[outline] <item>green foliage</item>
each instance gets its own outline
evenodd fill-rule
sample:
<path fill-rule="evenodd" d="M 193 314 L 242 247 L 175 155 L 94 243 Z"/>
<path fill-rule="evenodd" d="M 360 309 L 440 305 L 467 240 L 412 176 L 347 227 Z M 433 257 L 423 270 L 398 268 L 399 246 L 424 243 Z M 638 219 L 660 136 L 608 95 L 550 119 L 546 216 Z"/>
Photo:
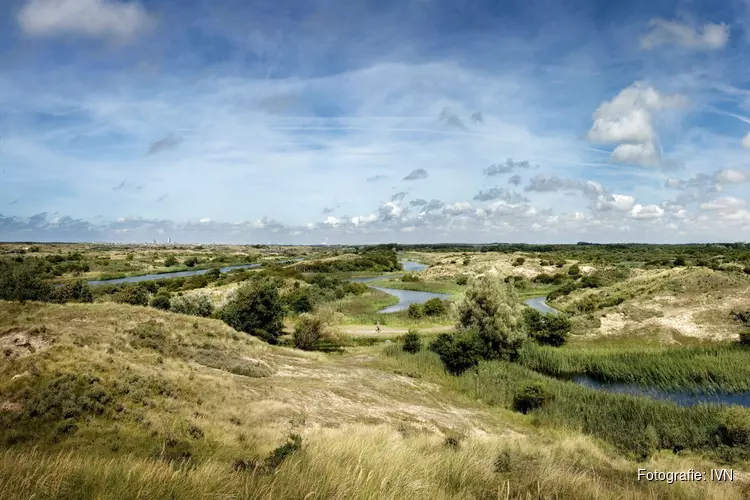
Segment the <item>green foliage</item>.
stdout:
<path fill-rule="evenodd" d="M 168 292 L 160 292 L 154 296 L 151 300 L 150 305 L 155 308 L 163 310 L 170 310 L 170 296 Z"/>
<path fill-rule="evenodd" d="M 124 303 L 134 305 L 147 306 L 149 301 L 149 295 L 147 290 L 141 286 L 125 286 L 113 295 L 114 302 Z"/>
<path fill-rule="evenodd" d="M 438 316 L 442 315 L 446 313 L 446 307 L 443 301 L 439 298 L 435 297 L 426 301 L 423 305 L 423 310 L 425 315 L 430 316 Z"/>
<path fill-rule="evenodd" d="M 285 460 L 301 449 L 302 445 L 302 437 L 296 434 L 290 434 L 288 441 L 274 450 L 264 461 L 264 468 L 266 472 L 272 472 L 277 469 Z"/>
<path fill-rule="evenodd" d="M 401 281 L 404 282 L 417 282 L 421 281 L 420 277 L 415 273 L 406 273 L 405 275 L 401 277 Z"/>
<path fill-rule="evenodd" d="M 54 288 L 50 295 L 50 301 L 60 303 L 64 303 L 72 301 L 79 302 L 93 302 L 94 299 L 92 291 L 89 285 L 84 280 L 79 280 L 72 284 L 65 284 Z"/>
<path fill-rule="evenodd" d="M 199 259 L 195 256 L 191 256 L 184 260 L 183 264 L 188 267 L 193 267 L 197 264 L 199 263 Z"/>
<path fill-rule="evenodd" d="M 465 274 L 461 274 L 456 277 L 456 284 L 459 285 L 463 286 L 467 284 L 469 279 L 469 276 Z"/>
<path fill-rule="evenodd" d="M 745 408 L 737 406 L 733 406 L 726 409 L 723 415 L 721 423 L 718 429 L 719 436 L 723 443 L 728 446 L 737 447 L 746 447 L 750 446 L 750 411 Z"/>
<path fill-rule="evenodd" d="M 454 335 L 442 333 L 430 344 L 429 349 L 437 354 L 440 358 L 447 371 L 453 375 L 460 375 L 471 367 L 476 366 L 481 358 L 483 348 L 475 335 L 471 334 Z"/>
<path fill-rule="evenodd" d="M 554 400 L 554 394 L 550 391 L 540 382 L 530 382 L 520 387 L 513 399 L 513 409 L 525 414 L 531 411 L 539 409 L 549 402 Z"/>
<path fill-rule="evenodd" d="M 457 303 L 456 309 L 458 318 L 457 327 L 458 332 L 472 332 L 481 345 L 482 354 L 485 359 L 513 359 L 527 338 L 524 326 L 522 308 L 513 285 L 503 283 L 499 278 L 488 276 L 480 276 L 468 287 L 464 299 Z"/>
<path fill-rule="evenodd" d="M 408 317 L 412 319 L 419 319 L 423 317 L 424 311 L 422 305 L 417 303 L 413 303 L 409 305 L 407 313 Z"/>
<path fill-rule="evenodd" d="M 568 274 L 572 277 L 576 278 L 580 276 L 581 272 L 580 268 L 578 264 L 574 264 L 568 269 Z"/>
<path fill-rule="evenodd" d="M 422 351 L 422 340 L 419 334 L 411 330 L 410 329 L 403 339 L 404 343 L 402 348 L 404 352 L 412 354 Z"/>
<path fill-rule="evenodd" d="M 541 345 L 547 345 L 555 347 L 561 347 L 566 341 L 571 329 L 571 323 L 568 317 L 562 314 L 548 314 L 544 315 L 532 308 L 526 308 L 523 313 L 529 335 L 536 342 Z"/>
<path fill-rule="evenodd" d="M 212 281 L 218 280 L 221 276 L 221 272 L 218 268 L 214 268 L 209 270 L 203 275 L 207 280 Z"/>
<path fill-rule="evenodd" d="M 327 273 L 338 272 L 348 272 L 365 271 L 382 272 L 401 271 L 402 267 L 398 260 L 396 252 L 391 248 L 387 248 L 377 246 L 364 248 L 355 258 L 349 259 L 339 259 L 323 260 L 304 262 L 300 263 L 295 266 L 298 271 L 305 272 Z"/>
<path fill-rule="evenodd" d="M 170 310 L 177 313 L 203 317 L 210 317 L 214 310 L 214 306 L 209 295 L 202 293 L 192 293 L 173 297 L 170 301 Z"/>
<path fill-rule="evenodd" d="M 167 340 L 163 325 L 152 320 L 139 324 L 128 332 L 132 338 L 130 343 L 133 347 L 138 348 L 152 349 L 161 353 L 164 353 Z"/>
<path fill-rule="evenodd" d="M 164 264 L 167 267 L 171 267 L 175 266 L 179 263 L 178 262 L 175 256 L 171 255 L 170 255 L 166 257 Z"/>
<path fill-rule="evenodd" d="M 285 297 L 285 302 L 291 311 L 298 314 L 311 312 L 314 307 L 313 299 L 311 295 L 311 291 L 309 289 L 295 288 L 294 291 Z"/>
<path fill-rule="evenodd" d="M 275 344 L 283 328 L 284 309 L 279 294 L 276 282 L 271 279 L 266 278 L 249 282 L 239 287 L 233 297 L 220 312 L 221 319 L 237 330 L 246 332 L 259 337 L 270 343 Z"/>
<path fill-rule="evenodd" d="M 102 414 L 113 400 L 113 393 L 101 384 L 99 377 L 88 375 L 79 375 L 71 373 L 63 373 L 49 379 L 42 380 L 40 385 L 29 394 L 25 409 L 25 416 L 30 419 L 49 421 L 58 421 L 66 419 L 74 420 L 88 414 Z M 75 429 L 69 423 L 64 430 L 68 432 Z"/>
<path fill-rule="evenodd" d="M 330 340 L 327 334 L 327 324 L 321 316 L 307 313 L 302 313 L 298 319 L 293 334 L 293 343 L 296 348 L 304 350 L 315 350 L 319 348 L 322 342 Z"/>
<path fill-rule="evenodd" d="M 19 263 L 13 263 L 9 261 L 0 260 L 0 299 L 7 300 L 25 301 L 30 300 L 43 301 L 48 300 L 52 292 L 52 288 L 48 282 L 43 278 L 43 266 L 42 262 L 35 259 L 28 259 Z"/>
<path fill-rule="evenodd" d="M 523 257 L 517 257 L 512 264 L 514 266 L 520 266 L 524 264 L 525 262 L 525 258 Z"/>

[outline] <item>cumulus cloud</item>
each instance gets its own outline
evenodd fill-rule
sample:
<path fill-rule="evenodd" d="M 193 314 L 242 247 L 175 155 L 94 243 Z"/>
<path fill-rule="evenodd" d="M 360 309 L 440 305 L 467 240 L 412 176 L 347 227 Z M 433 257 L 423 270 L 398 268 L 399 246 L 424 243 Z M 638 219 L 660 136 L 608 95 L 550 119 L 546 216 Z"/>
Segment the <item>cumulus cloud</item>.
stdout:
<path fill-rule="evenodd" d="M 180 138 L 171 135 L 153 142 L 149 147 L 147 153 L 148 155 L 152 155 L 170 149 L 174 149 L 180 144 L 181 140 Z"/>
<path fill-rule="evenodd" d="M 750 170 L 722 169 L 714 173 L 714 179 L 717 184 L 739 184 L 747 182 L 750 182 Z"/>
<path fill-rule="evenodd" d="M 750 133 L 748 133 L 748 134 L 744 136 L 741 143 L 743 148 L 750 149 Z"/>
<path fill-rule="evenodd" d="M 596 210 L 601 211 L 616 210 L 614 211 L 627 212 L 634 208 L 635 201 L 634 197 L 626 195 L 616 194 L 612 194 L 610 195 L 601 195 L 597 198 L 596 205 Z"/>
<path fill-rule="evenodd" d="M 655 145 L 658 139 L 652 123 L 652 112 L 662 110 L 682 107 L 687 104 L 687 99 L 680 95 L 663 95 L 651 86 L 641 82 L 635 82 L 629 87 L 623 90 L 611 100 L 601 103 L 593 115 L 593 124 L 587 135 L 588 141 L 596 143 L 622 143 L 611 153 L 611 160 L 615 162 L 636 164 L 646 166 L 658 166 L 663 163 Z"/>
<path fill-rule="evenodd" d="M 524 189 L 526 191 L 549 192 L 555 192 L 564 189 L 580 191 L 585 195 L 590 197 L 597 196 L 606 192 L 602 185 L 594 181 L 585 181 L 573 179 L 567 179 L 554 176 L 536 176 L 530 180 L 528 184 Z"/>
<path fill-rule="evenodd" d="M 527 169 L 531 167 L 530 163 L 526 160 L 517 162 L 511 159 L 507 159 L 505 163 L 495 164 L 491 165 L 484 169 L 484 176 L 494 176 L 513 172 L 517 169 Z"/>
<path fill-rule="evenodd" d="M 703 27 L 697 27 L 676 21 L 672 21 L 661 18 L 654 18 L 649 23 L 650 31 L 639 39 L 641 47 L 648 50 L 664 45 L 676 45 L 695 50 L 717 50 L 722 48 L 727 44 L 730 34 L 730 27 L 725 24 L 706 23 Z"/>
<path fill-rule="evenodd" d="M 420 168 L 414 170 L 402 179 L 406 181 L 419 180 L 426 179 L 429 175 L 425 169 Z"/>
<path fill-rule="evenodd" d="M 408 194 L 409 193 L 403 191 L 401 192 L 395 193 L 395 194 L 391 196 L 391 201 L 402 201 Z"/>
<path fill-rule="evenodd" d="M 18 21 L 23 31 L 30 36 L 40 37 L 64 35 L 73 35 L 110 40 L 121 43 L 130 42 L 154 25 L 154 18 L 138 3 L 113 0 L 30 0 L 19 10 Z"/>
<path fill-rule="evenodd" d="M 661 156 L 657 150 L 653 142 L 640 143 L 642 144 L 622 144 L 617 146 L 611 154 L 611 160 L 616 163 L 631 164 L 635 164 L 650 167 L 659 167 L 662 163 Z"/>
<path fill-rule="evenodd" d="M 520 175 L 516 174 L 515 174 L 509 178 L 508 181 L 509 184 L 518 186 L 521 184 L 522 180 Z"/>
<path fill-rule="evenodd" d="M 664 209 L 656 205 L 648 205 L 644 206 L 639 204 L 635 204 L 628 214 L 634 219 L 648 220 L 653 219 L 657 219 L 661 218 L 664 214 Z"/>

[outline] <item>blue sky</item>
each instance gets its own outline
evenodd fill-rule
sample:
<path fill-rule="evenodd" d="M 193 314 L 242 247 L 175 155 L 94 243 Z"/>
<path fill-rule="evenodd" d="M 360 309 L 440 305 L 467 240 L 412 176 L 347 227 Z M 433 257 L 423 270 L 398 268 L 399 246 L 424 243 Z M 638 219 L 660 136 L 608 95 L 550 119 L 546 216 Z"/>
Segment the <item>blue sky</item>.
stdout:
<path fill-rule="evenodd" d="M 0 6 L 0 190 L 0 240 L 147 241 L 318 243 L 430 242 L 727 241 L 750 240 L 750 1 L 713 2 L 457 1 L 233 1 L 13 0 Z"/>

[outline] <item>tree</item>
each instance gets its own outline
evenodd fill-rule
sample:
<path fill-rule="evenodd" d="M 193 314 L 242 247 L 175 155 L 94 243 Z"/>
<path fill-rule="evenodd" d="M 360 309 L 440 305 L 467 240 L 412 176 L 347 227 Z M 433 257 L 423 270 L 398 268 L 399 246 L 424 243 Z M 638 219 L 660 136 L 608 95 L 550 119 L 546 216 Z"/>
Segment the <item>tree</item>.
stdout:
<path fill-rule="evenodd" d="M 429 349 L 437 354 L 440 358 L 448 372 L 454 375 L 460 375 L 468 369 L 477 365 L 482 356 L 482 347 L 474 333 L 463 335 L 453 335 L 442 333 L 430 344 Z"/>
<path fill-rule="evenodd" d="M 504 283 L 497 277 L 485 275 L 474 280 L 467 290 L 464 299 L 457 303 L 456 310 L 458 318 L 457 327 L 459 334 L 466 334 L 473 332 L 482 349 L 482 355 L 487 359 L 514 359 L 518 350 L 527 339 L 521 306 L 513 285 Z"/>
<path fill-rule="evenodd" d="M 247 283 L 239 287 L 221 311 L 220 318 L 234 328 L 259 337 L 275 345 L 283 328 L 284 308 L 278 292 L 278 286 L 274 280 L 266 278 Z"/>

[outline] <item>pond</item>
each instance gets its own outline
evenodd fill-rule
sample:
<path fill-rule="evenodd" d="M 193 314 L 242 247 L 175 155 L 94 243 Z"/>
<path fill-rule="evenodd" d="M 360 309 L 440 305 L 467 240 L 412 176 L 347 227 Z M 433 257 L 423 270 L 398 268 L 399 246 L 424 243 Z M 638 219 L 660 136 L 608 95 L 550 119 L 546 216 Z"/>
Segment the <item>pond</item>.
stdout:
<path fill-rule="evenodd" d="M 380 313 L 392 313 L 407 310 L 410 304 L 421 304 L 433 298 L 448 299 L 450 295 L 446 294 L 406 290 L 402 290 L 371 286 L 371 288 L 393 295 L 399 299 L 398 303 L 378 311 Z M 371 277 L 349 278 L 351 282 L 367 283 L 388 278 L 397 278 L 403 276 L 403 273 L 384 276 L 384 275 Z M 409 261 L 400 261 L 405 271 L 410 272 L 421 272 L 428 268 L 427 265 Z"/>
<path fill-rule="evenodd" d="M 527 300 L 523 303 L 544 314 L 557 314 L 560 312 L 553 308 L 546 303 L 546 297 L 535 297 Z"/>
<path fill-rule="evenodd" d="M 97 280 L 89 281 L 88 284 L 92 286 L 111 284 L 134 283 L 163 279 L 182 277 L 186 277 L 206 274 L 211 269 L 203 269 L 199 270 L 193 270 L 173 272 L 152 274 L 107 280 Z M 256 268 L 261 266 L 261 264 L 245 264 L 243 265 L 226 266 L 219 269 L 220 273 L 225 273 L 237 269 Z"/>
<path fill-rule="evenodd" d="M 619 383 L 602 383 L 586 375 L 578 375 L 569 379 L 574 382 L 590 388 L 616 393 L 638 396 L 646 396 L 654 399 L 674 402 L 680 406 L 692 406 L 697 404 L 706 403 L 736 405 L 750 407 L 750 392 L 736 393 L 704 393 L 685 390 L 667 391 L 652 387 L 646 387 L 635 384 Z"/>

